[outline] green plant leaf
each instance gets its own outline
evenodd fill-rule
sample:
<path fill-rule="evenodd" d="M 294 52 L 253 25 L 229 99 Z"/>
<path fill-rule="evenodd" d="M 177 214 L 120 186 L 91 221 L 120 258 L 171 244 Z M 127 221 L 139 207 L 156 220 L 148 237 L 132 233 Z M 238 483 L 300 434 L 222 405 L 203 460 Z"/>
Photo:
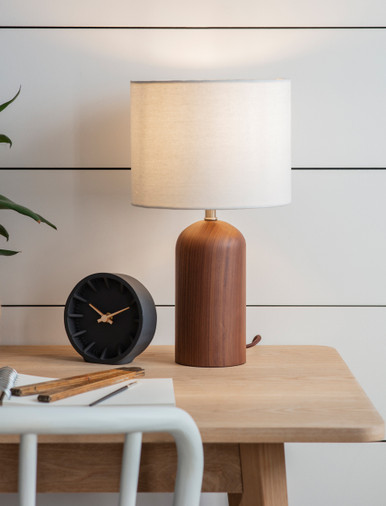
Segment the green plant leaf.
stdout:
<path fill-rule="evenodd" d="M 20 86 L 18 91 L 14 97 L 10 100 L 2 104 L 0 104 L 0 112 L 10 105 L 18 96 L 19 95 L 21 90 L 21 86 Z"/>
<path fill-rule="evenodd" d="M 4 236 L 8 242 L 9 239 L 9 235 L 7 231 L 4 227 L 5 226 L 0 225 L 0 235 Z"/>
<path fill-rule="evenodd" d="M 9 148 L 10 147 L 12 146 L 12 142 L 10 138 L 3 134 L 0 134 L 0 143 L 5 143 L 9 144 Z"/>
<path fill-rule="evenodd" d="M 18 204 L 12 201 L 6 197 L 0 194 L 0 209 L 8 209 L 13 210 L 19 213 L 30 217 L 39 223 L 42 222 L 46 224 L 55 229 L 57 228 L 56 226 L 38 214 L 25 207 Z"/>
<path fill-rule="evenodd" d="M 39 222 L 44 223 L 53 228 L 56 230 L 57 230 L 57 228 L 54 224 L 50 222 L 40 215 L 38 215 L 39 217 Z"/>
<path fill-rule="evenodd" d="M 12 256 L 20 252 L 16 251 L 0 249 L 0 256 Z"/>

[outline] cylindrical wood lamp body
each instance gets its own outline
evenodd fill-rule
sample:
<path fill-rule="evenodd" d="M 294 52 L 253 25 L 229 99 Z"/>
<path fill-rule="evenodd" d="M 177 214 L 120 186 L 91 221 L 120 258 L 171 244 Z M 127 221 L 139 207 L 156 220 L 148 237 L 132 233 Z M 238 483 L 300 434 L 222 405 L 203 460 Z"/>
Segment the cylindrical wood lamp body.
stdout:
<path fill-rule="evenodd" d="M 223 367 L 243 364 L 246 360 L 246 249 L 244 237 L 234 226 L 221 221 L 209 221 L 203 220 L 188 227 L 179 236 L 176 246 L 176 334 L 175 359 L 177 363 L 190 366 L 209 367 Z"/>

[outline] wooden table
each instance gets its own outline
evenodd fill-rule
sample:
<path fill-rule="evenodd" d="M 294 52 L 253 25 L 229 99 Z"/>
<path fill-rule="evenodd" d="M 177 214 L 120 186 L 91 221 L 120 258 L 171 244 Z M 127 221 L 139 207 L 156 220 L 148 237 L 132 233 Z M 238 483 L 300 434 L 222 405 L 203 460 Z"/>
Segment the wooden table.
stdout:
<path fill-rule="evenodd" d="M 287 496 L 284 449 L 284 442 L 364 442 L 381 440 L 384 436 L 384 422 L 362 390 L 337 352 L 333 348 L 321 346 L 260 346 L 247 350 L 247 364 L 238 367 L 215 369 L 191 368 L 174 364 L 174 349 L 170 346 L 151 346 L 134 363 L 146 369 L 146 377 L 173 377 L 177 405 L 190 413 L 198 424 L 204 444 L 205 464 L 203 492 L 227 492 L 230 506 L 288 506 Z M 123 440 L 120 436 L 45 436 L 40 439 L 39 454 L 38 489 L 42 492 L 110 492 L 118 490 L 120 460 Z M 10 365 L 21 373 L 53 377 L 62 377 L 112 367 L 86 363 L 68 346 L 2 346 L 0 350 L 0 366 Z M 142 457 L 139 491 L 165 492 L 173 490 L 176 457 L 174 444 L 163 433 L 145 437 Z M 3 436 L 0 440 L 0 492 L 14 492 L 17 488 L 17 437 Z"/>

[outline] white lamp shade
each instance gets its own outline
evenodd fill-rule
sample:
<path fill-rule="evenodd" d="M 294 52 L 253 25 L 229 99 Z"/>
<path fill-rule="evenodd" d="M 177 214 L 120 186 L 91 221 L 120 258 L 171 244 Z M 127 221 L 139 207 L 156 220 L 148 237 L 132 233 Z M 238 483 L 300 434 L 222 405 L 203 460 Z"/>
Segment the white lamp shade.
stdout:
<path fill-rule="evenodd" d="M 244 81 L 187 81 L 131 82 L 131 141 L 132 205 L 148 207 L 191 209 L 229 209 L 262 207 L 288 204 L 291 198 L 290 80 L 248 80 Z"/>

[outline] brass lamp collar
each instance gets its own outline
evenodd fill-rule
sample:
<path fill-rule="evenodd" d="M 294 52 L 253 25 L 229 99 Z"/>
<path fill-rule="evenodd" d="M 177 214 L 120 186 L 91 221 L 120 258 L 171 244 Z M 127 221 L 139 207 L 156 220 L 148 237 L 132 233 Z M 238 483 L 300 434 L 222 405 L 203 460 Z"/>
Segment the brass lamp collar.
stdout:
<path fill-rule="evenodd" d="M 217 221 L 216 210 L 215 210 L 209 209 L 211 210 L 205 210 L 205 221 Z"/>

